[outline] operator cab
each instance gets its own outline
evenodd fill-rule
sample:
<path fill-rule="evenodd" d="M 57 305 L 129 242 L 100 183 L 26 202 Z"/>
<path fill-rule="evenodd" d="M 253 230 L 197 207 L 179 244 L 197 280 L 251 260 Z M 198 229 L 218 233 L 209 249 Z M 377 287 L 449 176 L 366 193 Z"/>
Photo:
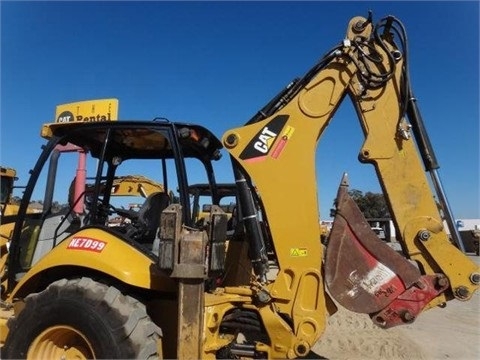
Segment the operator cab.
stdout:
<path fill-rule="evenodd" d="M 9 256 L 10 272 L 16 281 L 29 269 L 54 247 L 76 232 L 86 227 L 96 227 L 108 232 L 131 244 L 152 257 L 159 252 L 152 247 L 158 235 L 161 211 L 175 203 L 181 205 L 183 225 L 196 228 L 194 209 L 190 202 L 189 184 L 201 182 L 209 188 L 210 204 L 218 204 L 219 197 L 212 162 L 220 159 L 221 142 L 210 132 L 201 126 L 165 121 L 116 121 L 112 122 L 72 123 L 59 123 L 44 125 L 41 134 L 49 139 L 33 170 L 22 201 L 14 234 Z M 130 208 L 123 200 L 122 196 L 116 196 L 116 178 L 130 175 L 141 176 L 161 185 L 162 189 L 142 198 L 137 210 Z M 42 213 L 28 214 L 26 210 L 29 203 L 40 200 L 43 205 Z M 121 226 L 111 226 L 111 217 L 119 217 L 125 220 Z"/>

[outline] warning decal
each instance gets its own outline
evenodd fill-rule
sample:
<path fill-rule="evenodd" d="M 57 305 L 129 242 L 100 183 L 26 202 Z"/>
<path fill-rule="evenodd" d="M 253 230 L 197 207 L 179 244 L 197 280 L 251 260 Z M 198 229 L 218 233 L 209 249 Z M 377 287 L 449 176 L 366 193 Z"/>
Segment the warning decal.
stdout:
<path fill-rule="evenodd" d="M 291 248 L 290 251 L 290 256 L 295 257 L 304 257 L 308 255 L 307 253 L 307 249 L 305 248 Z"/>
<path fill-rule="evenodd" d="M 294 131 L 294 128 L 290 126 L 286 126 L 286 129 L 279 140 L 273 151 L 271 157 L 277 159 L 280 155 L 281 153 L 284 149 L 287 143 L 287 142 L 291 137 Z"/>

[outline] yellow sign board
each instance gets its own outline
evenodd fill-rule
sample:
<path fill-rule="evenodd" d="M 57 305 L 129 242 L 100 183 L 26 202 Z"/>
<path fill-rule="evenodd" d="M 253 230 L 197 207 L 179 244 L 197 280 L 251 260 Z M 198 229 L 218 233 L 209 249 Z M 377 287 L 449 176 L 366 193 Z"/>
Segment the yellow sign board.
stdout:
<path fill-rule="evenodd" d="M 58 105 L 56 108 L 55 119 L 55 123 L 82 122 L 88 122 L 111 121 L 118 120 L 118 99 L 111 98 L 109 99 L 102 99 L 82 101 Z"/>
<path fill-rule="evenodd" d="M 291 248 L 290 251 L 290 256 L 293 257 L 304 257 L 308 256 L 308 252 L 306 248 Z"/>

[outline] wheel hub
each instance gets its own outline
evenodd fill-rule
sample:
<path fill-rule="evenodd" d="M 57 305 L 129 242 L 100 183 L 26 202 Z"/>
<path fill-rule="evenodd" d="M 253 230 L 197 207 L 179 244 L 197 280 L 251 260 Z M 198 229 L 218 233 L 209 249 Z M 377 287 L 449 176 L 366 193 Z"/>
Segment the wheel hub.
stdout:
<path fill-rule="evenodd" d="M 86 337 L 80 332 L 72 327 L 63 325 L 59 325 L 57 326 L 49 327 L 37 336 L 30 346 L 27 355 L 27 359 L 35 359 L 42 358 L 67 360 L 72 359 L 94 359 L 95 355 L 92 346 Z"/>

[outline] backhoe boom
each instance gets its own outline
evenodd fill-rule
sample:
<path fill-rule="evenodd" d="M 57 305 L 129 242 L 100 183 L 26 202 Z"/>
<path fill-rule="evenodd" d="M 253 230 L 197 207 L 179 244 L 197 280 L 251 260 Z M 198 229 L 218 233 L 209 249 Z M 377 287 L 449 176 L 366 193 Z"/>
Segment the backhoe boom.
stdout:
<path fill-rule="evenodd" d="M 345 40 L 331 51 L 301 79 L 292 83 L 244 126 L 227 131 L 223 137 L 223 142 L 240 171 L 254 184 L 258 192 L 262 218 L 267 224 L 268 242 L 272 243 L 278 263 L 279 271 L 276 281 L 266 284 L 277 312 L 292 318 L 295 354 L 301 344 L 313 345 L 324 329 L 326 302 L 321 272 L 324 255 L 319 242 L 320 234 L 315 172 L 315 152 L 317 143 L 341 102 L 348 95 L 354 104 L 365 138 L 359 153 L 360 161 L 373 164 L 396 226 L 405 257 L 397 261 L 415 275 L 407 281 L 390 269 L 393 265 L 388 255 L 380 265 L 370 267 L 356 279 L 335 279 L 343 289 L 339 294 L 350 294 L 354 303 L 356 294 L 352 289 L 366 287 L 365 281 L 376 272 L 378 284 L 367 290 L 372 298 L 365 306 L 356 306 L 356 311 L 371 313 L 388 309 L 389 303 L 397 313 L 407 310 L 393 301 L 398 297 L 418 297 L 418 291 L 411 287 L 428 288 L 423 296 L 429 300 L 416 304 L 412 315 L 401 321 L 396 318 L 385 321 L 378 314 L 378 324 L 386 327 L 408 322 L 425 308 L 441 304 L 454 297 L 461 300 L 469 298 L 478 287 L 478 267 L 451 244 L 435 199 L 422 165 L 422 158 L 426 158 L 424 165 L 429 171 L 438 167 L 417 109 L 412 99 L 406 60 L 406 43 L 399 48 L 393 38 L 397 34 L 403 42 L 403 27 L 394 17 L 388 17 L 374 27 L 369 19 L 355 17 L 350 22 Z M 337 232 L 332 232 L 327 245 L 325 275 L 335 277 L 335 266 L 341 266 L 333 253 L 329 260 L 329 249 L 345 235 L 346 229 L 353 229 L 352 238 L 356 228 L 365 226 L 363 218 L 342 227 L 336 219 Z M 384 308 L 370 311 L 369 307 L 383 290 L 387 295 L 387 301 L 383 303 Z M 387 247 L 379 241 L 372 249 L 370 257 L 375 258 L 376 248 Z M 399 276 L 399 285 L 391 285 L 388 280 Z M 361 239 L 356 239 L 357 247 L 365 249 Z M 301 189 L 301 194 L 290 192 L 284 189 Z M 415 134 L 411 134 L 411 118 L 413 118 Z M 363 264 L 351 263 L 352 271 Z M 342 246 L 341 251 L 347 255 L 350 249 Z M 251 255 L 259 259 L 262 254 Z M 380 266 L 386 271 L 381 275 Z M 352 245 L 352 240 L 344 244 Z"/>

